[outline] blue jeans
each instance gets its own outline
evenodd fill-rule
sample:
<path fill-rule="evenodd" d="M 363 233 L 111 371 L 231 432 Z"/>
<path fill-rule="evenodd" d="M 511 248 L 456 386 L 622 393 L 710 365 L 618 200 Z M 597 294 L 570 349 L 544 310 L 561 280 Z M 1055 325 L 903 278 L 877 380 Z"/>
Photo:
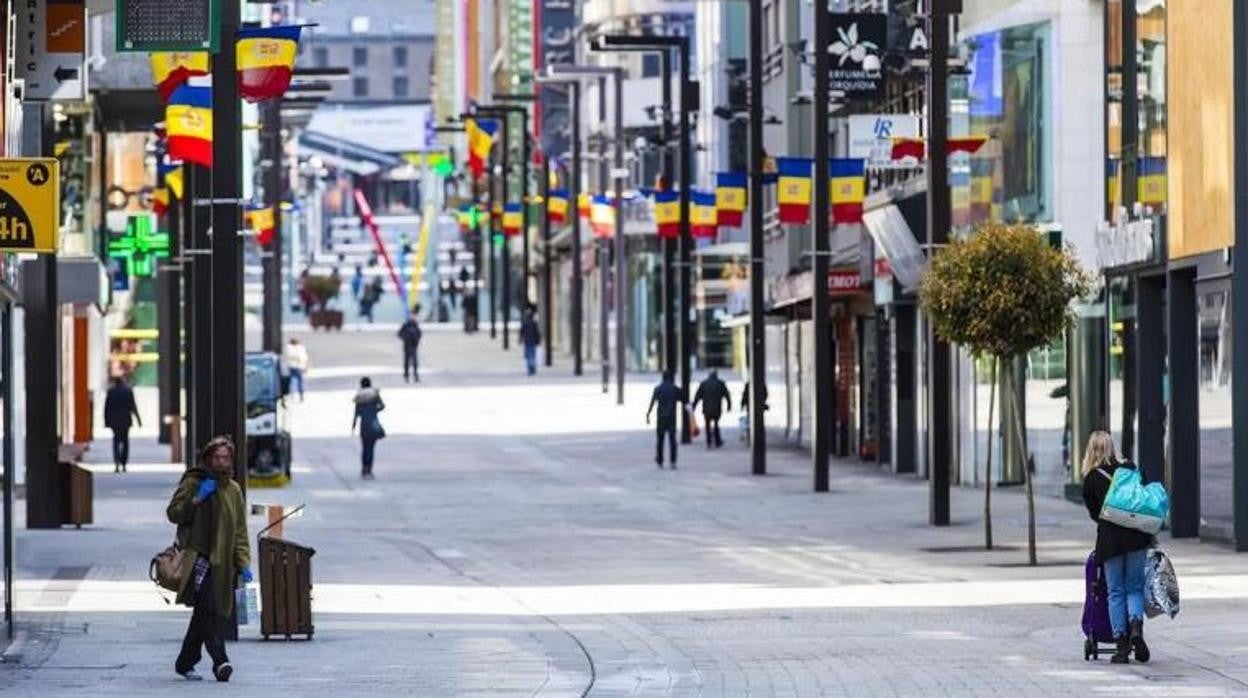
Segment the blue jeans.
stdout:
<path fill-rule="evenodd" d="M 1147 550 L 1140 550 L 1116 556 L 1104 562 L 1103 566 L 1108 595 L 1108 608 L 1111 625 L 1115 638 L 1127 634 L 1130 619 L 1144 619 L 1144 587 L 1145 569 Z"/>
<path fill-rule="evenodd" d="M 533 344 L 524 344 L 524 358 L 528 375 L 535 375 L 537 368 L 537 345 Z"/>
<path fill-rule="evenodd" d="M 297 392 L 300 398 L 302 399 L 304 395 L 304 386 L 303 373 L 302 369 L 292 368 L 289 370 L 290 378 L 290 382 L 289 391 L 292 393 Z"/>

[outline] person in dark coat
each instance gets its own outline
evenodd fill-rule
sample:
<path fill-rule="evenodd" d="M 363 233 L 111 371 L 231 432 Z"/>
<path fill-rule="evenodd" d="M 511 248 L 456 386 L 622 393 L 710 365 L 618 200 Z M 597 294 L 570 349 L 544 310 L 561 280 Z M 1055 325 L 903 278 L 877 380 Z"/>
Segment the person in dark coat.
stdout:
<path fill-rule="evenodd" d="M 386 408 L 377 388 L 372 387 L 371 378 L 363 377 L 360 382 L 360 388 L 354 398 L 354 415 L 351 429 L 353 433 L 359 425 L 362 449 L 361 458 L 363 479 L 375 479 L 372 472 L 376 442 L 386 435 L 377 415 Z"/>
<path fill-rule="evenodd" d="M 177 598 L 179 603 L 193 607 L 193 613 L 174 670 L 188 680 L 202 680 L 195 670 L 205 647 L 213 663 L 213 674 L 218 681 L 228 681 L 233 673 L 224 644 L 226 625 L 232 613 L 237 580 L 247 585 L 253 578 L 249 565 L 251 555 L 246 523 L 246 510 L 241 488 L 233 479 L 235 450 L 229 437 L 215 437 L 200 451 L 198 463 L 184 474 L 167 508 L 167 520 L 177 525 L 177 542 L 183 548 L 195 553 L 193 563 L 185 565 Z"/>
<path fill-rule="evenodd" d="M 699 404 L 702 404 L 706 432 L 707 448 L 717 448 L 723 446 L 719 423 L 724 409 L 731 411 L 731 400 L 729 391 L 726 384 L 718 378 L 717 371 L 712 370 L 707 377 L 698 387 L 692 403 L 692 409 L 696 410 Z"/>
<path fill-rule="evenodd" d="M 651 416 L 657 405 L 656 444 L 655 460 L 659 468 L 663 468 L 663 444 L 665 436 L 668 441 L 671 466 L 673 470 L 677 468 L 677 415 L 683 400 L 680 389 L 675 385 L 672 372 L 665 371 L 661 383 L 654 389 L 646 417 L 647 424 L 649 424 Z"/>
<path fill-rule="evenodd" d="M 1147 550 L 1154 544 L 1154 538 L 1150 534 L 1099 519 L 1115 471 L 1121 468 L 1135 469 L 1135 464 L 1120 461 L 1116 456 L 1112 437 L 1105 431 L 1095 431 L 1090 435 L 1083 463 L 1083 498 L 1090 517 L 1097 523 L 1096 558 L 1102 566 L 1107 587 L 1109 616 L 1117 647 L 1111 659 L 1112 663 L 1128 663 L 1132 651 L 1138 662 L 1148 662 L 1150 651 L 1143 637 L 1144 601 L 1144 581 Z"/>
<path fill-rule="evenodd" d="M 523 346 L 527 374 L 531 376 L 537 372 L 537 348 L 541 342 L 541 333 L 536 320 L 534 307 L 530 306 L 526 309 L 519 328 L 519 338 Z"/>
<path fill-rule="evenodd" d="M 116 377 L 107 393 L 104 406 L 104 414 L 105 426 L 113 432 L 113 456 L 116 472 L 126 472 L 129 455 L 129 432 L 133 422 L 137 422 L 142 427 L 142 423 L 132 389 L 126 383 L 122 377 Z"/>
<path fill-rule="evenodd" d="M 402 325 L 397 333 L 402 342 L 403 354 L 403 374 L 406 382 L 419 382 L 418 349 L 423 333 L 416 319 L 420 306 L 416 305 L 413 309 L 411 314 Z"/>

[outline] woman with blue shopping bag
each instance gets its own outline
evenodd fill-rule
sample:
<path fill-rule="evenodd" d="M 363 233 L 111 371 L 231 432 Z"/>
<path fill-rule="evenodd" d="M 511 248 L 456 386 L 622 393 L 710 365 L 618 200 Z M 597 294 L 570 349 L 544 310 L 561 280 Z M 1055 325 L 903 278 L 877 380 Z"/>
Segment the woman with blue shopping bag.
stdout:
<path fill-rule="evenodd" d="M 1127 664 L 1132 654 L 1138 662 L 1147 662 L 1151 655 L 1143 637 L 1143 622 L 1145 615 L 1145 570 L 1148 549 L 1154 544 L 1153 532 L 1122 525 L 1130 521 L 1120 510 L 1105 506 L 1108 500 L 1117 501 L 1127 488 L 1115 485 L 1143 485 L 1136 465 L 1117 459 L 1112 436 L 1103 430 L 1090 434 L 1082 466 L 1084 500 L 1091 518 L 1097 522 L 1096 558 L 1102 566 L 1108 593 L 1108 609 L 1116 647 L 1111 663 Z M 1144 527 L 1151 528 L 1151 521 Z"/>

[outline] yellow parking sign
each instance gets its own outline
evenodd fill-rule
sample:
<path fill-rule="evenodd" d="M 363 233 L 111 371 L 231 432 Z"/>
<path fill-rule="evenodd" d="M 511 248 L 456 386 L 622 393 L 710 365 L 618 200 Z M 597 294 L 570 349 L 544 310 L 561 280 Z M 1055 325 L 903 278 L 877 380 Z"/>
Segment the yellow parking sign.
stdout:
<path fill-rule="evenodd" d="M 0 158 L 0 251 L 55 253 L 58 245 L 60 176 L 58 160 L 50 158 Z"/>

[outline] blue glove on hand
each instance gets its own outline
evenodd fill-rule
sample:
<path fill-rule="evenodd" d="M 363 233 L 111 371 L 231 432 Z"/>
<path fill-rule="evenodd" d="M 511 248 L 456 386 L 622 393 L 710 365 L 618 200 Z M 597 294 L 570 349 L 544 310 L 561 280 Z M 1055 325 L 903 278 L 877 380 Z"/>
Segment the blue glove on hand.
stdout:
<path fill-rule="evenodd" d="M 201 501 L 205 500 L 213 494 L 217 489 L 217 484 L 215 480 L 211 478 L 207 478 L 201 481 L 196 494 L 196 498 Z"/>
<path fill-rule="evenodd" d="M 241 573 L 244 584 L 250 584 L 253 580 L 253 574 L 249 567 L 243 568 Z"/>

